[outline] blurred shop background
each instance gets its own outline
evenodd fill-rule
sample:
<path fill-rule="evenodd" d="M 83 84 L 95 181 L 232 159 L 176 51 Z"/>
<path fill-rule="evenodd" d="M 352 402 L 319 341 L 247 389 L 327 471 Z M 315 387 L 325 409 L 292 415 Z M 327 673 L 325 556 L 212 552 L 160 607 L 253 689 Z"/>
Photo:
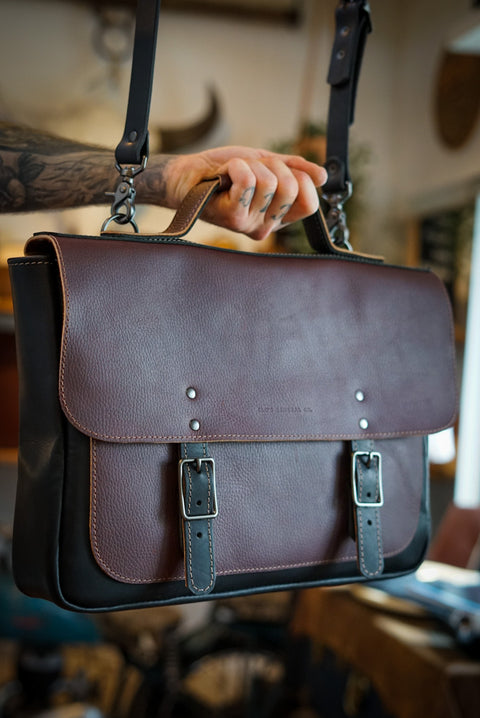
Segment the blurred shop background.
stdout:
<path fill-rule="evenodd" d="M 19 254 L 31 233 L 42 229 L 96 235 L 109 212 L 108 200 L 103 207 L 0 216 L 0 509 L 2 572 L 0 615 L 0 718 L 35 716 L 133 718 L 171 716 L 396 716 L 406 718 L 480 715 L 480 665 L 479 658 L 480 614 L 471 641 L 459 640 L 458 627 L 440 623 L 423 609 L 387 604 L 376 595 L 352 596 L 347 589 L 301 596 L 280 595 L 205 607 L 127 613 L 98 622 L 83 617 L 63 615 L 39 604 L 21 603 L 9 579 L 9 530 L 13 515 L 17 452 L 17 391 L 13 323 L 6 259 Z M 432 558 L 470 572 L 467 579 L 477 585 L 480 562 L 480 362 L 480 308 L 472 309 L 480 280 L 480 262 L 473 249 L 480 239 L 480 160 L 480 3 L 476 0 L 371 0 L 373 32 L 368 38 L 359 85 L 351 143 L 354 196 L 346 206 L 355 250 L 383 255 L 389 263 L 430 266 L 442 276 L 453 303 L 463 405 L 459 428 L 432 441 L 431 486 L 433 530 Z M 298 152 L 323 163 L 329 90 L 326 80 L 333 37 L 336 0 L 163 0 L 150 122 L 152 151 L 190 152 L 224 144 L 245 145 Z M 73 139 L 114 148 L 122 135 L 128 93 L 135 0 L 0 0 L 0 120 L 23 124 Z M 252 251 L 305 251 L 302 230 L 296 227 L 258 243 L 200 222 L 193 231 L 192 240 Z M 169 224 L 170 210 L 143 206 L 136 212 L 141 233 L 157 233 Z M 14 702 L 22 677 L 32 694 L 40 693 L 34 706 Z M 27 636 L 33 637 L 37 650 L 18 654 Z M 44 708 L 53 685 L 58 714 Z M 180 706 L 173 697 L 180 685 L 185 696 Z M 371 652 L 363 653 L 367 640 L 372 640 Z"/>

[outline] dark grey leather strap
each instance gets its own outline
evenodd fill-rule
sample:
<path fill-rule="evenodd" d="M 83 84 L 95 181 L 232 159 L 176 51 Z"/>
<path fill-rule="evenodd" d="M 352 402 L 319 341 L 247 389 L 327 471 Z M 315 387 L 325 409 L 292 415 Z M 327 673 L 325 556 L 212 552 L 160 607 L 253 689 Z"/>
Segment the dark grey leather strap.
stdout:
<path fill-rule="evenodd" d="M 361 572 L 366 578 L 377 578 L 382 574 L 384 566 L 383 548 L 380 513 L 383 503 L 382 470 L 381 454 L 375 451 L 374 442 L 370 440 L 352 441 L 352 488 L 353 510 L 358 565 Z"/>
<path fill-rule="evenodd" d="M 148 123 L 154 70 L 156 43 L 160 5 L 160 0 L 138 0 L 137 4 L 134 46 L 126 121 L 123 136 L 115 151 L 115 157 L 118 165 L 140 165 L 148 155 Z"/>
<path fill-rule="evenodd" d="M 362 58 L 367 35 L 371 30 L 370 12 L 367 0 L 342 0 L 336 10 L 336 31 L 328 76 L 328 81 L 331 87 L 327 128 L 327 159 L 325 164 L 328 174 L 328 179 L 322 190 L 324 194 L 340 194 L 346 191 L 350 179 L 348 163 L 349 126 L 353 123 L 356 93 Z"/>
<path fill-rule="evenodd" d="M 215 482 L 215 467 L 213 458 L 208 455 L 208 445 L 204 443 L 182 443 L 180 447 L 179 477 L 180 510 L 182 522 L 185 570 L 185 582 L 190 591 L 195 595 L 207 595 L 214 589 L 216 579 L 214 553 L 213 521 L 218 513 Z"/>

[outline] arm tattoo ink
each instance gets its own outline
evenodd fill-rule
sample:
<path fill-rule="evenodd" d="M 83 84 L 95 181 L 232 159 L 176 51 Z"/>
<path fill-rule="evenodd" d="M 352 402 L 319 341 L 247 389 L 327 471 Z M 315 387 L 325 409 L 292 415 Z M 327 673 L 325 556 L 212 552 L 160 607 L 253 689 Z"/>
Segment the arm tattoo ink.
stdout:
<path fill-rule="evenodd" d="M 59 209 L 90 205 L 109 204 L 110 200 L 104 195 L 114 190 L 118 181 L 113 150 L 89 145 L 53 136 L 46 133 L 16 126 L 8 123 L 0 122 L 0 212 L 15 212 L 48 209 Z M 139 176 L 137 184 L 137 197 L 139 202 L 163 204 L 167 196 L 165 169 L 172 156 L 155 154 L 151 159 L 151 171 Z"/>

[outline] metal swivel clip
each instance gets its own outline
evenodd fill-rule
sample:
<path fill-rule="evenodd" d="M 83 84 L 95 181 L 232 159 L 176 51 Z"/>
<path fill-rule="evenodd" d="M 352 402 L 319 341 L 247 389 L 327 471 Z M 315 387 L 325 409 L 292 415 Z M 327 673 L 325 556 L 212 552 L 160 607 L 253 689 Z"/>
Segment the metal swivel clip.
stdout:
<path fill-rule="evenodd" d="M 338 246 L 353 252 L 353 249 L 349 241 L 350 233 L 347 224 L 346 214 L 343 208 L 344 203 L 352 196 L 352 183 L 348 182 L 344 192 L 331 194 L 323 194 L 322 197 L 327 203 L 329 207 L 326 217 L 327 224 L 333 243 Z"/>
<path fill-rule="evenodd" d="M 115 192 L 107 192 L 106 195 L 113 197 L 111 208 L 111 216 L 105 220 L 101 228 L 101 232 L 105 232 L 112 221 L 122 225 L 131 224 L 136 234 L 139 230 L 134 218 L 136 211 L 135 203 L 136 193 L 134 185 L 134 177 L 145 169 L 147 157 L 144 157 L 141 165 L 137 167 L 131 166 L 122 167 L 116 162 L 116 168 L 120 174 L 120 180 L 116 188 Z"/>

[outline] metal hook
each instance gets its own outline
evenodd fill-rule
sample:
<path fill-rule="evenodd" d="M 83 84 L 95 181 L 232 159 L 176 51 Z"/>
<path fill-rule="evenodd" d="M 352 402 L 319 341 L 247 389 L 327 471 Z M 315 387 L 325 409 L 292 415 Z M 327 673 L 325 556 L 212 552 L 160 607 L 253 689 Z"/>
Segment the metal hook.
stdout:
<path fill-rule="evenodd" d="M 133 177 L 127 177 L 122 179 L 113 193 L 110 192 L 104 193 L 108 196 L 112 196 L 113 198 L 111 209 L 112 216 L 121 214 L 126 216 L 128 220 L 134 216 L 135 212 L 135 203 L 136 191 L 133 185 Z"/>
<path fill-rule="evenodd" d="M 131 224 L 134 229 L 135 233 L 139 232 L 138 227 L 134 219 L 136 212 L 135 202 L 136 196 L 136 192 L 133 181 L 135 176 L 144 170 L 147 162 L 147 156 L 143 157 L 142 164 L 137 167 L 133 166 L 127 166 L 123 167 L 117 163 L 115 165 L 120 174 L 120 181 L 114 192 L 106 192 L 105 195 L 113 197 L 110 217 L 105 220 L 101 228 L 101 232 L 105 232 L 110 223 L 114 221 L 119 224 Z"/>
<path fill-rule="evenodd" d="M 331 194 L 323 194 L 322 197 L 326 201 L 330 208 L 327 213 L 326 218 L 328 228 L 334 244 L 352 251 L 354 251 L 349 241 L 349 230 L 347 224 L 346 214 L 343 208 L 344 203 L 351 197 L 353 189 L 351 182 L 348 182 L 344 192 Z"/>

